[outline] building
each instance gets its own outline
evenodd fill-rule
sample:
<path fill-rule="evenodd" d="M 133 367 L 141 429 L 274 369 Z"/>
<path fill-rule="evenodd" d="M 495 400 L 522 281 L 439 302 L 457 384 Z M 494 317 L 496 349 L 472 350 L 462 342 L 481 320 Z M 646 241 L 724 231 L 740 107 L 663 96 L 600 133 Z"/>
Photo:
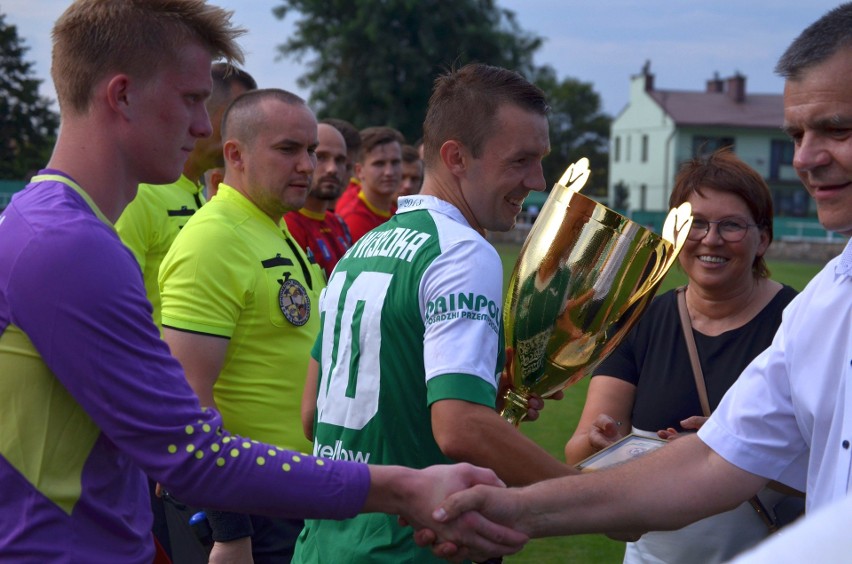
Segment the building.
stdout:
<path fill-rule="evenodd" d="M 783 98 L 781 94 L 749 94 L 746 88 L 746 77 L 738 73 L 724 80 L 716 76 L 708 80 L 703 91 L 656 90 L 648 61 L 639 74 L 631 77 L 629 103 L 612 122 L 610 138 L 609 181 L 609 201 L 612 206 L 628 212 L 635 220 L 658 225 L 660 217 L 668 211 L 668 200 L 679 164 L 698 154 L 708 153 L 722 146 L 732 146 L 735 153 L 764 177 L 772 190 L 776 215 L 786 217 L 791 226 L 810 224 L 816 210 L 792 168 L 793 144 L 781 129 L 783 122 Z M 824 232 L 812 235 L 822 236 Z"/>

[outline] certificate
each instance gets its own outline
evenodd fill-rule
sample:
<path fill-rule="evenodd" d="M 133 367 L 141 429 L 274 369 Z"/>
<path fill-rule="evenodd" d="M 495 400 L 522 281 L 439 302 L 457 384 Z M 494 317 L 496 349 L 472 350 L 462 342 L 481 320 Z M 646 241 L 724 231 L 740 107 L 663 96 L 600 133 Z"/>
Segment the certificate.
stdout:
<path fill-rule="evenodd" d="M 575 466 L 580 470 L 585 471 L 598 470 L 612 465 L 621 463 L 643 455 L 665 445 L 668 441 L 661 439 L 633 434 L 629 434 L 614 444 L 588 457 Z"/>

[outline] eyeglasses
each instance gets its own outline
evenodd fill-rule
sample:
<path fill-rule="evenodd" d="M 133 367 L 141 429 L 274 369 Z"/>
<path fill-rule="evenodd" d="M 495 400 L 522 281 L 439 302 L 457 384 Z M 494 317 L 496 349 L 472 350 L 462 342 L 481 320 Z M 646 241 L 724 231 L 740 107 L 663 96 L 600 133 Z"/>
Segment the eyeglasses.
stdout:
<path fill-rule="evenodd" d="M 700 241 L 706 237 L 709 233 L 711 224 L 716 224 L 718 234 L 725 242 L 739 242 L 744 238 L 749 227 L 757 227 L 757 225 L 738 219 L 728 219 L 717 221 L 709 221 L 701 219 L 694 219 L 687 237 L 691 241 Z"/>

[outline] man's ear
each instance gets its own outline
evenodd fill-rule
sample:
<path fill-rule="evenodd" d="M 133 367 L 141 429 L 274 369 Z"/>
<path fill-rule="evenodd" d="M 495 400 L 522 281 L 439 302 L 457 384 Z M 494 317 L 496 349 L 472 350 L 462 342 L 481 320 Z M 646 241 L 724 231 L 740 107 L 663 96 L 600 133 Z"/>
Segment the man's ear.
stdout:
<path fill-rule="evenodd" d="M 470 155 L 466 148 L 459 142 L 455 140 L 448 140 L 440 147 L 439 154 L 442 161 L 447 169 L 456 176 L 461 176 L 465 174 L 470 160 Z"/>
<path fill-rule="evenodd" d="M 129 120 L 133 115 L 133 110 L 136 108 L 131 105 L 136 99 L 132 81 L 126 74 L 117 74 L 108 81 L 106 87 L 106 92 L 107 102 L 109 106 L 114 112 L 118 113 Z"/>
<path fill-rule="evenodd" d="M 233 139 L 229 139 L 223 143 L 223 155 L 228 169 L 231 170 L 243 171 L 245 167 L 243 147 L 239 141 Z"/>
<path fill-rule="evenodd" d="M 353 170 L 354 176 L 360 180 L 361 178 L 362 167 L 362 163 L 358 162 L 355 162 L 353 166 Z"/>

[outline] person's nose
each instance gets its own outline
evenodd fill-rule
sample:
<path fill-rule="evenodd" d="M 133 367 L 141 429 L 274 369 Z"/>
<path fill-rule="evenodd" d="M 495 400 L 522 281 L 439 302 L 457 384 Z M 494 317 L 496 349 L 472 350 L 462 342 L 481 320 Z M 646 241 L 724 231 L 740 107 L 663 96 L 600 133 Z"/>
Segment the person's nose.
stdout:
<path fill-rule="evenodd" d="M 336 165 L 332 159 L 324 159 L 322 160 L 318 160 L 316 167 L 316 172 L 324 176 L 334 173 L 335 174 L 337 173 L 337 169 Z"/>
<path fill-rule="evenodd" d="M 304 151 L 299 159 L 297 163 L 297 169 L 300 173 L 307 174 L 313 174 L 318 165 L 316 155 L 309 151 Z"/>
<path fill-rule="evenodd" d="M 831 155 L 826 145 L 825 138 L 806 131 L 797 145 L 794 149 L 793 166 L 798 173 L 807 172 L 830 163 L 831 159 Z"/>
<path fill-rule="evenodd" d="M 193 137 L 198 138 L 204 138 L 212 136 L 212 125 L 205 104 L 199 104 L 199 108 L 190 125 L 190 132 Z"/>
<path fill-rule="evenodd" d="M 708 229 L 701 241 L 703 243 L 706 245 L 719 245 L 724 243 L 724 240 L 721 236 L 718 223 L 709 223 Z"/>
<path fill-rule="evenodd" d="M 524 180 L 524 187 L 532 191 L 544 191 L 547 187 L 546 181 L 543 172 L 543 167 L 540 160 L 530 167 L 530 169 Z"/>

